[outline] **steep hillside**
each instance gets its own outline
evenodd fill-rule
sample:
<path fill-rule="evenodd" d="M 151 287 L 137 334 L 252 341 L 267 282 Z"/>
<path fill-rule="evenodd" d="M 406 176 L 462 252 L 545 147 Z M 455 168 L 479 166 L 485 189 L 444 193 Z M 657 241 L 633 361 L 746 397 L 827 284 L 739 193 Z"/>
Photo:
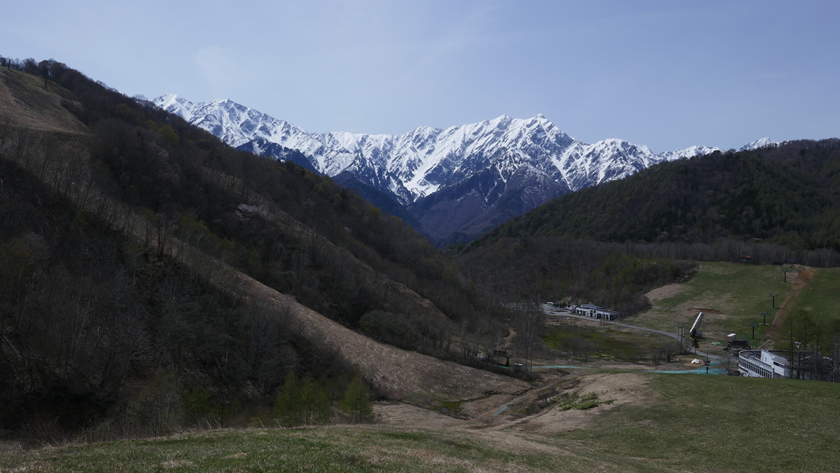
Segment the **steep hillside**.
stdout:
<path fill-rule="evenodd" d="M 0 123 L 2 127 L 3 134 L 0 139 L 7 140 L 14 125 L 15 129 L 28 130 L 35 132 L 57 132 L 75 134 L 84 134 L 86 130 L 83 124 L 78 121 L 68 109 L 67 105 L 72 102 L 76 105 L 78 99 L 71 93 L 62 87 L 54 87 L 48 91 L 44 86 L 43 79 L 31 74 L 15 74 L 7 70 L 2 77 L 4 87 L 0 88 Z"/>
<path fill-rule="evenodd" d="M 0 309 L 3 427 L 74 429 L 108 417 L 124 429 L 153 429 L 159 419 L 144 417 L 152 405 L 159 416 L 171 407 L 189 418 L 226 422 L 249 409 L 266 409 L 287 376 L 314 377 L 338 397 L 353 372 L 363 374 L 378 394 L 398 398 L 417 394 L 478 395 L 482 389 L 502 389 L 515 380 L 437 360 L 416 351 L 465 361 L 459 340 L 481 340 L 480 330 L 489 337 L 496 323 L 485 315 L 484 304 L 456 267 L 411 229 L 330 180 L 289 162 L 279 163 L 230 148 L 211 135 L 145 103 L 124 96 L 59 63 L 51 63 L 50 81 L 20 71 L 0 69 L 2 182 L 0 244 Z M 383 340 L 410 350 L 401 350 L 377 340 Z"/>
<path fill-rule="evenodd" d="M 574 241 L 551 237 L 505 237 L 484 245 L 463 250 L 457 257 L 458 264 L 481 292 L 501 300 L 518 300 L 553 301 L 569 303 L 593 303 L 619 311 L 625 316 L 633 315 L 647 308 L 649 303 L 644 294 L 654 288 L 691 278 L 697 268 L 695 263 L 674 260 L 672 256 L 653 249 L 640 246 L 588 241 Z"/>
<path fill-rule="evenodd" d="M 481 171 L 468 178 L 440 190 L 415 202 L 407 208 L 412 214 L 420 216 L 421 228 L 429 232 L 429 236 L 440 244 L 448 244 L 469 241 L 474 236 L 538 206 L 548 198 L 565 194 L 567 189 L 543 173 L 529 166 L 521 166 L 504 181 L 498 181 L 499 169 L 492 168 Z"/>
<path fill-rule="evenodd" d="M 730 153 L 720 153 L 660 164 L 620 181 L 612 182 L 561 197 L 494 230 L 474 244 L 481 247 L 503 237 L 557 236 L 569 239 L 589 239 L 612 242 L 660 242 L 689 244 L 714 244 L 725 239 L 750 244 L 768 243 L 785 246 L 791 250 L 840 249 L 840 139 L 788 142 L 776 147 Z"/>

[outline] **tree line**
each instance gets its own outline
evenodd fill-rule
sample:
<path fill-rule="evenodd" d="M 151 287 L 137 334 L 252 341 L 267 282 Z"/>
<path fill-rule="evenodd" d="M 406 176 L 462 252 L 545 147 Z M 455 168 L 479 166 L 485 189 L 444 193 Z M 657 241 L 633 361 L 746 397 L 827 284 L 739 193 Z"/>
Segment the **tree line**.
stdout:
<path fill-rule="evenodd" d="M 294 374 L 290 374 L 286 379 L 284 384 L 277 396 L 274 409 L 279 424 L 288 427 L 301 425 L 316 425 L 330 422 L 334 416 L 333 405 L 338 403 L 331 395 L 331 391 L 326 382 L 317 380 L 308 376 L 301 381 Z M 369 394 L 360 375 L 356 374 L 349 382 L 340 403 L 341 410 L 346 414 L 348 420 L 354 424 L 373 420 L 373 413 Z"/>

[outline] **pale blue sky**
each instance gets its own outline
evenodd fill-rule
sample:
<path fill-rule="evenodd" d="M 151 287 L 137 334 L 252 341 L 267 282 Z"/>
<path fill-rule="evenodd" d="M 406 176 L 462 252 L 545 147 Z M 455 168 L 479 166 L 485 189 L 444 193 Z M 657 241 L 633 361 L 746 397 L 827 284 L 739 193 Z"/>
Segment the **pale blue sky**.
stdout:
<path fill-rule="evenodd" d="M 584 142 L 620 137 L 659 152 L 699 144 L 730 149 L 767 135 L 775 140 L 840 137 L 840 26 L 840 2 L 834 1 L 499 1 L 209 1 L 81 1 L 6 2 L 0 34 L 0 54 L 13 58 L 57 59 L 127 94 L 153 97 L 172 92 L 197 102 L 226 97 L 315 132 L 403 133 L 422 125 L 444 127 L 490 119 L 503 114 L 523 118 L 542 113 L 564 131 Z"/>

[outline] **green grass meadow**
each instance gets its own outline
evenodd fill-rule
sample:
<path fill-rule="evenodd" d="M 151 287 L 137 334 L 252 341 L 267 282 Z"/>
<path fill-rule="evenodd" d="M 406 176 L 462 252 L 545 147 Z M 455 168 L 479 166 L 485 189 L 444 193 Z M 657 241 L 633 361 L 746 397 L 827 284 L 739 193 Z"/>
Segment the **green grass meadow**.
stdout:
<path fill-rule="evenodd" d="M 541 333 L 541 340 L 550 348 L 568 350 L 566 346 L 572 339 L 578 338 L 588 344 L 585 356 L 597 358 L 604 357 L 634 362 L 642 360 L 650 356 L 652 350 L 659 344 L 673 341 L 668 337 L 647 332 L 620 330 L 607 325 L 599 326 L 590 326 L 568 325 L 560 323 L 552 325 Z"/>
<path fill-rule="evenodd" d="M 594 455 L 579 456 L 573 449 L 558 449 L 556 439 L 538 439 L 536 445 L 551 449 L 551 453 L 530 449 L 524 452 L 493 438 L 483 438 L 480 432 L 445 431 L 354 426 L 289 429 L 229 430 L 176 436 L 168 438 L 123 441 L 45 449 L 0 456 L 0 471 L 99 472 L 348 472 L 446 472 L 507 471 L 516 472 L 555 471 L 558 464 L 564 465 L 562 471 L 587 472 L 598 468 L 605 461 Z M 613 458 L 612 467 L 618 466 L 620 459 Z"/>
<path fill-rule="evenodd" d="M 679 293 L 653 302 L 651 310 L 627 322 L 675 332 L 679 324 L 690 328 L 695 312 L 688 316 L 684 313 L 687 308 L 699 307 L 715 309 L 725 314 L 725 318 L 713 316 L 707 317 L 701 328 L 709 342 L 724 342 L 725 332 L 737 333 L 739 337 L 753 336 L 750 323 L 761 323 L 763 319 L 760 312 L 768 312 L 767 323 L 772 323 L 778 308 L 790 290 L 793 276 L 788 275 L 786 284 L 781 266 L 704 262 L 695 277 L 683 285 Z M 759 327 L 756 331 L 756 337 L 763 336 L 767 328 Z M 770 293 L 776 293 L 774 310 Z"/>
<path fill-rule="evenodd" d="M 840 318 L 840 269 L 836 268 L 829 269 L 818 269 L 810 282 L 800 293 L 790 313 L 795 313 L 801 309 L 809 311 L 815 322 L 821 323 L 830 320 Z"/>
<path fill-rule="evenodd" d="M 646 460 L 653 472 L 657 466 L 672 471 L 824 472 L 837 470 L 840 459 L 840 384 L 778 379 L 741 378 L 722 376 L 680 375 L 650 375 L 653 379 L 652 385 L 657 394 L 651 405 L 626 407 L 608 412 L 598 420 L 594 428 L 567 434 L 564 438 L 583 442 L 606 454 L 619 455 Z"/>
<path fill-rule="evenodd" d="M 105 472 L 122 471 L 145 472 L 168 471 L 181 472 L 220 471 L 299 471 L 334 472 L 423 471 L 423 458 L 413 454 L 413 449 L 431 447 L 467 466 L 476 461 L 488 461 L 499 456 L 480 449 L 471 444 L 447 439 L 425 433 L 384 432 L 360 428 L 273 429 L 220 431 L 176 436 L 169 438 L 112 442 L 82 446 L 44 449 L 27 455 L 11 457 L 0 460 L 0 465 L 15 471 L 78 471 Z M 456 468 L 451 471 L 469 471 L 469 468 Z"/>

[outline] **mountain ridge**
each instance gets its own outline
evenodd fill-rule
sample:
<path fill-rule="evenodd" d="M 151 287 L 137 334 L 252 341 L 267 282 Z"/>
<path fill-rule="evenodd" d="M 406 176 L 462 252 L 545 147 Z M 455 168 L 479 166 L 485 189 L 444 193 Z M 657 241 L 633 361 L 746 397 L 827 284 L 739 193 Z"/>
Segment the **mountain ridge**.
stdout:
<path fill-rule="evenodd" d="M 840 199 L 840 169 L 837 159 L 840 154 L 840 140 L 834 138 L 819 141 L 801 140 L 775 144 L 759 141 L 753 143 L 755 148 L 738 151 L 719 152 L 689 160 L 663 163 L 625 179 L 564 196 L 511 220 L 475 240 L 472 245 L 481 246 L 505 237 L 559 237 L 563 239 L 588 239 L 604 242 L 665 242 L 687 245 L 714 245 L 723 240 L 790 247 L 792 251 L 840 250 L 837 203 Z M 788 257 L 771 258 L 766 262 L 785 261 Z"/>
<path fill-rule="evenodd" d="M 558 128 L 541 113 L 525 120 L 503 115 L 489 120 L 441 129 L 425 126 L 397 135 L 341 132 L 309 133 L 287 121 L 275 118 L 227 99 L 218 99 L 205 103 L 194 103 L 171 93 L 152 100 L 156 105 L 209 131 L 235 148 L 261 137 L 263 143 L 274 143 L 300 151 L 314 161 L 319 172 L 331 176 L 356 166 L 354 151 L 359 151 L 372 163 L 385 163 L 391 173 L 396 170 L 401 180 L 411 192 L 412 202 L 441 188 L 440 176 L 450 167 L 454 170 L 463 168 L 452 158 L 468 158 L 486 150 L 499 141 L 501 147 L 523 150 L 525 155 L 550 161 L 557 169 L 539 166 L 574 191 L 625 174 L 621 172 L 610 172 L 607 165 L 595 170 L 571 162 L 586 156 L 591 161 L 602 161 L 604 153 L 628 152 L 646 167 L 657 162 L 711 153 L 719 147 L 697 146 L 656 154 L 646 146 L 611 138 L 588 144 L 577 140 Z M 585 170 L 591 177 L 582 181 L 566 174 L 568 170 Z M 550 140 L 556 145 L 553 154 L 545 153 L 545 143 Z M 422 147 L 432 137 L 450 146 L 441 147 L 438 143 Z M 383 160 L 383 154 L 397 152 L 396 156 Z M 333 156 L 325 155 L 331 148 Z M 405 165 L 395 170 L 397 164 Z M 414 156 L 408 150 L 417 151 Z"/>
<path fill-rule="evenodd" d="M 640 170 L 662 162 L 708 154 L 721 149 L 715 147 L 697 146 L 656 154 L 646 146 L 614 138 L 587 144 L 577 140 L 563 131 L 541 114 L 523 120 L 505 115 L 489 120 L 441 129 L 423 126 L 399 135 L 350 133 L 346 132 L 310 133 L 288 122 L 223 98 L 204 103 L 194 103 L 172 94 L 153 99 L 154 104 L 212 133 L 230 145 L 279 159 L 287 159 L 272 148 L 278 146 L 299 151 L 308 161 L 297 163 L 330 177 L 346 172 L 354 175 L 359 182 L 389 195 L 396 202 L 411 209 L 416 220 L 424 223 L 421 230 L 438 242 L 448 240 L 457 232 L 467 240 L 491 228 L 476 226 L 476 221 L 500 222 L 528 211 L 560 195 L 626 177 Z M 492 174 L 493 187 L 505 188 L 509 192 L 525 193 L 526 189 L 513 189 L 507 182 L 522 166 L 527 166 L 531 174 L 538 174 L 541 192 L 528 191 L 529 197 L 501 213 L 490 200 L 472 206 L 475 214 L 460 213 L 452 221 L 426 217 L 421 210 L 432 207 L 422 202 L 447 188 L 450 198 L 447 205 L 443 205 L 439 196 L 433 200 L 438 211 L 454 210 L 466 195 L 453 195 L 453 188 L 467 189 L 462 184 L 478 174 L 486 181 Z M 768 146 L 776 142 L 764 138 L 744 146 Z M 558 185 L 545 185 L 549 178 Z"/>

